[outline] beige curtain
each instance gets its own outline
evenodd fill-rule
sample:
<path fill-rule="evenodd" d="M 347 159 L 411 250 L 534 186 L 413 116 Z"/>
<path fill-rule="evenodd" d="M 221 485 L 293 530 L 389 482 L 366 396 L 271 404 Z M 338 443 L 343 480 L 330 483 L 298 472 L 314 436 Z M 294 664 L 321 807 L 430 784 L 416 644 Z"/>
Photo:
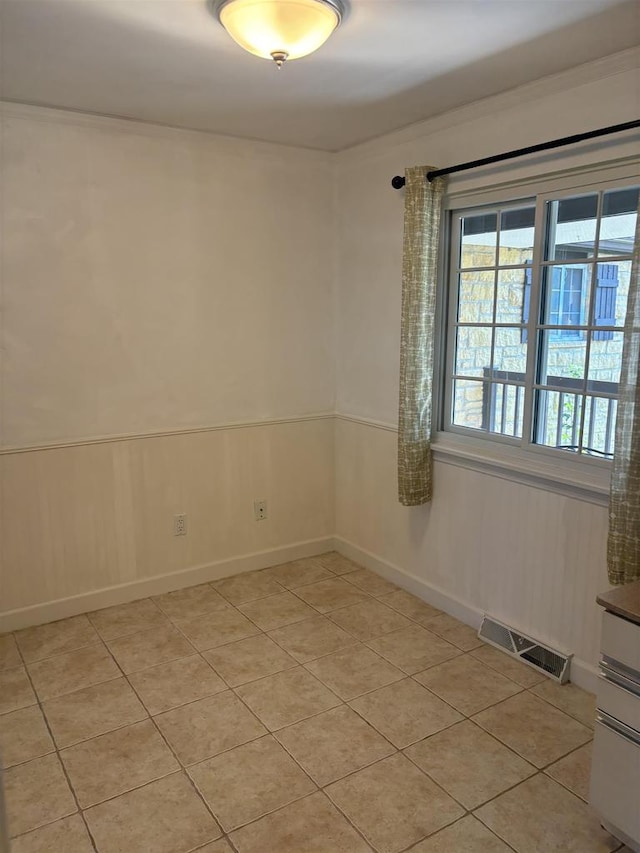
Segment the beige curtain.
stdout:
<path fill-rule="evenodd" d="M 398 456 L 398 486 L 400 503 L 409 507 L 428 502 L 432 496 L 431 427 L 436 283 L 441 211 L 445 182 L 444 178 L 437 178 L 431 183 L 426 180 L 426 172 L 435 167 L 424 166 L 410 168 L 405 171 L 405 200 L 401 336 L 401 357 Z"/>
<path fill-rule="evenodd" d="M 640 578 L 640 332 L 640 208 L 637 222 L 625 328 L 615 436 L 615 447 L 612 473 L 609 509 L 608 576 L 612 584 L 626 583 Z"/>

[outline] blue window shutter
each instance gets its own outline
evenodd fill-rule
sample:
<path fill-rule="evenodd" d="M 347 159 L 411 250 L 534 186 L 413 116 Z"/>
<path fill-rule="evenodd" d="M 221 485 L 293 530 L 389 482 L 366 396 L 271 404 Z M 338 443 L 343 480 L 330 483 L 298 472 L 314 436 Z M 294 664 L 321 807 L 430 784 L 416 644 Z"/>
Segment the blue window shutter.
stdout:
<path fill-rule="evenodd" d="M 528 329 L 526 328 L 529 318 L 531 297 L 532 277 L 532 269 L 530 267 L 525 269 L 525 278 L 523 292 L 523 300 L 522 321 L 525 326 L 526 327 L 521 329 L 521 343 L 527 342 L 528 338 Z"/>
<path fill-rule="evenodd" d="M 599 263 L 597 267 L 597 283 L 595 296 L 594 321 L 594 326 L 610 326 L 615 325 L 616 301 L 618 282 L 618 266 L 613 264 Z M 595 331 L 592 339 L 602 341 L 612 339 L 614 334 L 612 331 Z"/>

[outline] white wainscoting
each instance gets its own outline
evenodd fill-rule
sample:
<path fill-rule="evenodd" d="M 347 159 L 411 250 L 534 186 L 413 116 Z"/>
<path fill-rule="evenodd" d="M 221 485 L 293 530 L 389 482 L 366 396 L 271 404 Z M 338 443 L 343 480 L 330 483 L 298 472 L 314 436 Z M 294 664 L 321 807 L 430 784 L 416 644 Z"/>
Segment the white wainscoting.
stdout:
<path fill-rule="evenodd" d="M 2 570 L 0 574 L 0 630 L 9 630 L 176 588 L 329 550 L 335 525 L 334 500 L 333 417 L 322 417 L 240 427 L 80 444 L 72 446 L 3 454 L 0 459 L 3 494 L 2 531 Z M 255 498 L 268 500 L 268 519 L 257 523 L 252 509 Z M 173 515 L 187 513 L 188 535 L 173 536 Z"/>
<path fill-rule="evenodd" d="M 606 575 L 607 508 L 442 462 L 435 462 L 433 503 L 406 509 L 396 499 L 396 432 L 361 421 L 337 417 L 336 422 L 336 538 L 338 549 L 476 628 L 484 612 L 553 647 L 573 654 L 572 681 L 593 690 L 599 646 L 600 621 L 596 595 L 609 587 Z"/>

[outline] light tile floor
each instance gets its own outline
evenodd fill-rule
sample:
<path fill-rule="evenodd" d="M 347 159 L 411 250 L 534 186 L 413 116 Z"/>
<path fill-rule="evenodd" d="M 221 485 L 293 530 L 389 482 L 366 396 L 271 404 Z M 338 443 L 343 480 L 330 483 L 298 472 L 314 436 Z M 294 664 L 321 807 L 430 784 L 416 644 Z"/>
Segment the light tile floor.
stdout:
<path fill-rule="evenodd" d="M 0 636 L 0 741 L 13 853 L 372 853 L 548 853 L 603 853 L 622 847 L 604 831 L 586 804 L 595 698 L 571 685 L 561 687 L 478 640 L 474 631 L 335 552 Z"/>

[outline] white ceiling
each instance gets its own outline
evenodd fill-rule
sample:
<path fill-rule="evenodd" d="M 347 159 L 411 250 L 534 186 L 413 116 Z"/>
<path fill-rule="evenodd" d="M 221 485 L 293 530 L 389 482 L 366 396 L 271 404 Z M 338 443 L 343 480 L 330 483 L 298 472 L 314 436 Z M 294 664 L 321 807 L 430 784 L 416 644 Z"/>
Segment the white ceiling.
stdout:
<path fill-rule="evenodd" d="M 208 12 L 205 0 L 0 0 L 2 51 L 0 95 L 5 99 L 121 116 L 232 135 L 335 151 L 511 87 L 638 44 L 640 40 L 640 4 L 635 0 L 353 0 L 347 21 L 316 54 L 285 66 L 282 71 L 240 50 Z"/>

